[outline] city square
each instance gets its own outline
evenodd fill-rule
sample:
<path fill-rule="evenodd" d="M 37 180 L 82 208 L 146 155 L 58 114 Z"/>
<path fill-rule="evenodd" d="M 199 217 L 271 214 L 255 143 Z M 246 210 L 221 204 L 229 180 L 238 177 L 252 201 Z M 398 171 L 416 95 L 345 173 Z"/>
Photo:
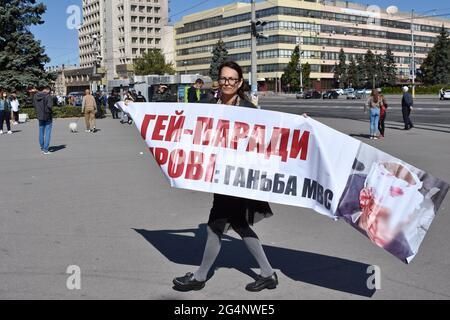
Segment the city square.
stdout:
<path fill-rule="evenodd" d="M 450 198 L 447 194 L 450 187 L 450 8 L 443 8 L 440 1 L 388 1 L 293 0 L 197 1 L 167 0 L 39 0 L 0 0 L 0 300 L 140 300 L 184 302 L 169 312 L 176 316 L 211 316 L 212 303 L 208 312 L 199 305 L 221 301 L 249 301 L 249 310 L 238 310 L 239 315 L 256 315 L 250 307 L 277 307 L 284 300 L 448 300 L 450 296 Z"/>

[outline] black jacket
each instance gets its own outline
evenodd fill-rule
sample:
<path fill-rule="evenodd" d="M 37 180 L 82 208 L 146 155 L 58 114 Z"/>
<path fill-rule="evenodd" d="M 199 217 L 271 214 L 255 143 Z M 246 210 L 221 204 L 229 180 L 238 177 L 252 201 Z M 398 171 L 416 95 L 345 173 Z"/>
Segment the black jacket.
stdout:
<path fill-rule="evenodd" d="M 197 88 L 196 88 L 193 86 L 189 88 L 188 93 L 188 102 L 191 103 L 196 103 L 200 102 L 198 98 L 197 92 Z"/>
<path fill-rule="evenodd" d="M 33 98 L 33 105 L 36 111 L 37 119 L 41 121 L 51 121 L 52 119 L 52 115 L 53 99 L 51 95 L 43 92 L 37 92 Z"/>
<path fill-rule="evenodd" d="M 145 97 L 142 95 L 137 95 L 137 97 L 135 101 L 138 102 L 147 102 Z"/>
<path fill-rule="evenodd" d="M 108 105 L 110 109 L 111 110 L 115 109 L 115 104 L 120 101 L 119 97 L 114 95 L 110 95 L 112 96 L 109 96 L 107 101 L 108 103 Z"/>
<path fill-rule="evenodd" d="M 413 106 L 413 99 L 411 94 L 409 93 L 404 93 L 402 101 L 402 107 L 405 108 L 409 108 Z"/>

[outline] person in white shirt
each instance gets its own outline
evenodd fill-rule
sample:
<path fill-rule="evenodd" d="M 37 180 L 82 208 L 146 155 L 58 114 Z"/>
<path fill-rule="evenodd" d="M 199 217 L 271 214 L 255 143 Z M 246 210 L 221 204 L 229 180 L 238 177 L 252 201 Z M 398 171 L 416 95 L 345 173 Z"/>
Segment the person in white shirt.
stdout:
<path fill-rule="evenodd" d="M 20 105 L 18 100 L 16 94 L 12 94 L 10 102 L 13 115 L 14 118 L 13 125 L 17 125 L 19 121 L 19 107 Z"/>

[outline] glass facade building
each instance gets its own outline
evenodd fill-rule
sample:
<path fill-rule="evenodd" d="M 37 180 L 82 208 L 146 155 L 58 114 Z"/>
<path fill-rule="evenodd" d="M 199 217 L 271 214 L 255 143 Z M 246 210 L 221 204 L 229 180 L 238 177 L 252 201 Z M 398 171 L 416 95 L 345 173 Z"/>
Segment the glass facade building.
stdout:
<path fill-rule="evenodd" d="M 257 18 L 268 23 L 260 30 L 269 37 L 258 39 L 258 79 L 264 78 L 269 84 L 270 89 L 275 89 L 275 82 L 280 87 L 280 79 L 294 49 L 297 44 L 301 43 L 302 63 L 308 62 L 312 68 L 311 76 L 315 87 L 322 89 L 334 86 L 334 67 L 341 47 L 345 52 L 348 59 L 364 55 L 369 48 L 376 54 L 384 54 L 389 47 L 394 53 L 398 70 L 399 83 L 411 80 L 410 72 L 412 63 L 412 34 L 414 34 L 414 47 L 415 65 L 418 69 L 429 51 L 434 45 L 437 36 L 443 26 L 450 31 L 450 21 L 427 17 L 415 17 L 413 25 L 411 21 L 411 13 L 388 14 L 385 9 L 372 6 L 365 6 L 345 1 L 299 0 L 271 0 L 257 3 Z M 208 74 L 212 55 L 211 53 L 218 40 L 224 40 L 231 58 L 243 66 L 247 79 L 250 69 L 251 47 L 250 30 L 251 11 L 250 4 L 237 2 L 226 6 L 212 9 L 183 17 L 181 21 L 175 24 L 175 65 L 178 72 Z"/>

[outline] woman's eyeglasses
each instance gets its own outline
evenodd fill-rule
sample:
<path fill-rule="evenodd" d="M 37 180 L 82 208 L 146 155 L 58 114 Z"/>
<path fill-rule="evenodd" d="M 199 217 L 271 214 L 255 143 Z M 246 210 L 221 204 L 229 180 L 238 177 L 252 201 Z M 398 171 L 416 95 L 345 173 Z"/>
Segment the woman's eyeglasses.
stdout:
<path fill-rule="evenodd" d="M 219 78 L 219 81 L 218 81 L 220 85 L 226 85 L 227 83 L 232 86 L 236 85 L 240 80 L 241 79 L 229 78 Z"/>

